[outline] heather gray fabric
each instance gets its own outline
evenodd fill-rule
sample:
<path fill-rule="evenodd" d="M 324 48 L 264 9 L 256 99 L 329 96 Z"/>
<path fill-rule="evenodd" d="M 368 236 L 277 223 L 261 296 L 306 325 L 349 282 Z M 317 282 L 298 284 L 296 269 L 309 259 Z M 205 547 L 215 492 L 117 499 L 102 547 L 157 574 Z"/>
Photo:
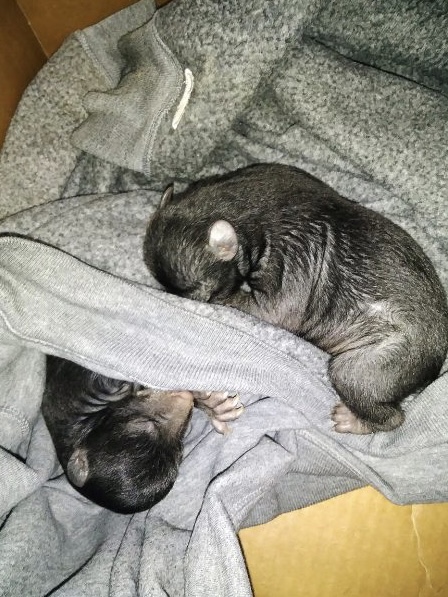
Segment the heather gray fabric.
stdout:
<path fill-rule="evenodd" d="M 267 521 L 276 515 L 369 484 L 398 504 L 448 500 L 448 373 L 406 404 L 406 423 L 394 432 L 358 437 L 334 434 L 328 415 L 337 398 L 327 381 L 326 354 L 289 334 L 231 310 L 184 300 L 162 293 L 145 269 L 140 255 L 146 223 L 165 183 L 174 179 L 179 189 L 189 180 L 258 161 L 279 161 L 305 168 L 345 194 L 388 215 L 412 234 L 430 255 L 447 289 L 447 195 L 448 105 L 445 97 L 447 42 L 443 27 L 448 11 L 444 3 L 414 2 L 407 20 L 402 17 L 406 0 L 371 5 L 365 1 L 294 2 L 179 0 L 156 12 L 153 3 L 145 0 L 70 38 L 39 74 L 22 99 L 0 158 L 0 230 L 10 234 L 0 238 L 0 513 L 0 594 L 7 596 L 127 596 L 250 597 L 251 591 L 236 533 L 239 528 Z M 62 474 L 39 409 L 44 379 L 44 351 L 66 357 L 105 374 L 127 378 L 158 387 L 239 390 L 247 409 L 226 438 L 215 433 L 202 413 L 196 411 L 185 444 L 185 459 L 172 492 L 150 512 L 129 516 L 114 515 L 86 501 L 69 486 Z M 194 75 L 194 88 L 176 129 L 171 126 L 189 78 L 186 68 Z M 428 29 L 416 27 L 421 14 Z"/>

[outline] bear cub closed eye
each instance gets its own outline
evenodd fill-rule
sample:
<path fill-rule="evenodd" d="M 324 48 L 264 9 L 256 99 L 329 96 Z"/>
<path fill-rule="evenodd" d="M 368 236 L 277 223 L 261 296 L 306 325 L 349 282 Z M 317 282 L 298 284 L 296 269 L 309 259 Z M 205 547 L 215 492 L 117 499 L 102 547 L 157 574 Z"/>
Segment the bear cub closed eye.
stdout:
<path fill-rule="evenodd" d="M 448 343 L 448 311 L 445 293 L 431 263 L 418 244 L 402 229 L 383 216 L 344 197 L 318 179 L 296 168 L 278 164 L 257 164 L 229 174 L 200 181 L 178 195 L 168 188 L 157 211 L 149 222 L 144 244 L 144 260 L 154 277 L 169 291 L 183 297 L 230 306 L 282 327 L 313 343 L 330 354 L 329 376 L 341 400 L 332 413 L 335 431 L 362 434 L 395 429 L 404 421 L 404 414 L 400 404 L 405 397 L 427 385 L 437 377 L 447 353 Z"/>

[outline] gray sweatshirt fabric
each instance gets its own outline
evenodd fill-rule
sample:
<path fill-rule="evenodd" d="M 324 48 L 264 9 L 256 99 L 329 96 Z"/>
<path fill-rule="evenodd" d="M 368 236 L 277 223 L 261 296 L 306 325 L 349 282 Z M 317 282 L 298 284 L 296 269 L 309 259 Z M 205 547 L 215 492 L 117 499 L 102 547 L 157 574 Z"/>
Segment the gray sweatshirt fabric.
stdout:
<path fill-rule="evenodd" d="M 181 188 L 190 180 L 260 161 L 277 161 L 302 167 L 346 195 L 381 212 L 405 228 L 424 247 L 448 289 L 447 207 L 448 107 L 447 97 L 448 9 L 445 2 L 292 1 L 288 2 L 178 0 L 157 11 L 151 1 L 144 0 L 69 38 L 27 89 L 12 123 L 0 159 L 0 284 L 0 594 L 7 596 L 123 596 L 250 597 L 251 589 L 236 533 L 240 529 L 368 484 L 396 503 L 424 503 L 448 500 L 448 374 L 443 374 L 419 395 L 405 401 L 406 423 L 396 431 L 358 437 L 333 433 L 329 413 L 337 398 L 326 375 L 327 356 L 305 341 L 233 310 L 184 300 L 164 293 L 146 271 L 140 254 L 146 223 L 167 181 Z M 45 353 L 60 355 L 102 373 L 162 388 L 238 390 L 247 409 L 226 438 L 215 433 L 202 412 L 194 412 L 179 476 L 170 494 L 150 511 L 132 516 L 113 515 L 82 498 L 65 480 L 39 410 L 45 373 Z"/>

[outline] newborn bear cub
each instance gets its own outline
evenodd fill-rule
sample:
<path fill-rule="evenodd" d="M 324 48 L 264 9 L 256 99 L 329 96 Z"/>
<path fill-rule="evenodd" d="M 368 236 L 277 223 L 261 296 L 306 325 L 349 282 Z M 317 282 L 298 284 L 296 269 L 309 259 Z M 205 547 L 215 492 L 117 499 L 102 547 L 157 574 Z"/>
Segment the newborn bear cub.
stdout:
<path fill-rule="evenodd" d="M 227 392 L 214 392 L 164 391 L 147 388 L 139 384 L 105 377 L 64 359 L 48 356 L 46 383 L 42 405 L 42 412 L 53 441 L 59 461 L 72 485 L 83 495 L 99 505 L 120 513 L 132 513 L 148 509 L 162 499 L 174 484 L 182 457 L 183 441 L 191 416 L 194 403 L 209 415 L 215 428 L 222 433 L 226 432 L 226 421 L 234 420 L 242 413 L 242 407 L 237 407 L 238 397 L 228 397 Z"/>
<path fill-rule="evenodd" d="M 448 347 L 448 309 L 444 291 L 432 265 L 418 244 L 402 229 L 381 215 L 341 196 L 320 180 L 296 168 L 278 164 L 257 164 L 226 175 L 197 182 L 175 197 L 171 186 L 165 191 L 161 204 L 149 223 L 144 244 L 144 259 L 151 273 L 167 290 L 180 296 L 234 307 L 285 329 L 313 343 L 330 354 L 329 377 L 341 400 L 332 413 L 335 431 L 362 434 L 395 429 L 404 421 L 401 400 L 434 380 L 441 369 Z"/>

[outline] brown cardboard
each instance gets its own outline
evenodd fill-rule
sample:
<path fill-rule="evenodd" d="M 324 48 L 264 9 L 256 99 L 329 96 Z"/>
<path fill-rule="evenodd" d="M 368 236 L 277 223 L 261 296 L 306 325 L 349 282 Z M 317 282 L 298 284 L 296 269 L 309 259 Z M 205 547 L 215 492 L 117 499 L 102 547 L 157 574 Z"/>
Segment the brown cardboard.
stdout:
<path fill-rule="evenodd" d="M 283 515 L 265 525 L 241 531 L 240 535 L 256 597 L 431 597 L 448 595 L 448 568 L 446 564 L 448 531 L 448 504 L 432 505 L 396 506 L 388 501 L 372 488 L 365 488 L 292 513 Z"/>
<path fill-rule="evenodd" d="M 27 85 L 45 61 L 46 57 L 25 18 L 14 0 L 1 0 L 0 7 L 0 146 L 3 140 L 7 127 L 23 91 Z"/>
<path fill-rule="evenodd" d="M 283 515 L 267 524 L 242 531 L 240 535 L 256 597 L 448 597 L 448 504 L 404 506 L 393 505 L 371 488 L 365 488 L 298 511 Z M 88 25 L 129 4 L 131 0 L 18 0 L 0 0 L 0 144 L 14 108 L 24 88 L 44 62 L 71 31 Z"/>

